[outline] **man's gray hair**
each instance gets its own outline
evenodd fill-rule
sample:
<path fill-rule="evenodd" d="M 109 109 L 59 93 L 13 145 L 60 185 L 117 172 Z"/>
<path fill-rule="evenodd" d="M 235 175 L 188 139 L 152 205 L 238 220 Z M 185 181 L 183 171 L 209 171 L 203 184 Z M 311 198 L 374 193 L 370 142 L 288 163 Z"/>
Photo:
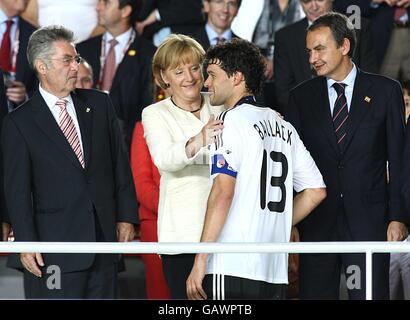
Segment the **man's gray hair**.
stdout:
<path fill-rule="evenodd" d="M 72 31 L 61 26 L 55 25 L 44 27 L 39 29 L 34 32 L 29 39 L 27 50 L 27 58 L 30 66 L 36 73 L 35 62 L 38 59 L 47 59 L 54 54 L 54 43 L 58 41 L 63 41 L 71 43 L 75 42 L 74 41 L 74 35 Z"/>

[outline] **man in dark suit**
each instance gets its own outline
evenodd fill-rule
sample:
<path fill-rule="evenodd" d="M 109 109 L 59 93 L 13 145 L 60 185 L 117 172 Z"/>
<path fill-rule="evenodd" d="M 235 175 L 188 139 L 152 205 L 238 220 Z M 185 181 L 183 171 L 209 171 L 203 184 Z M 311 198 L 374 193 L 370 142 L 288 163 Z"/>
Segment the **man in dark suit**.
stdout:
<path fill-rule="evenodd" d="M 310 66 L 308 57 L 306 53 L 306 39 L 307 27 L 318 17 L 328 12 L 332 11 L 333 0 L 315 1 L 307 1 L 301 0 L 301 5 L 307 17 L 278 31 L 275 36 L 274 68 L 276 71 L 274 75 L 276 87 L 276 93 L 280 111 L 284 112 L 288 102 L 289 94 L 290 90 L 300 83 L 313 77 L 316 75 Z M 378 66 L 372 44 L 370 32 L 370 24 L 366 21 L 362 19 L 361 29 L 356 29 L 357 40 L 358 38 L 356 49 L 353 55 L 353 60 L 362 70 L 370 72 L 377 72 Z"/>
<path fill-rule="evenodd" d="M 194 29 L 203 24 L 204 20 L 202 13 L 202 0 L 145 0 L 142 4 L 141 11 L 139 15 L 139 21 L 136 26 L 138 32 L 148 39 L 152 39 L 155 34 L 168 27 L 168 32 L 190 35 Z"/>
<path fill-rule="evenodd" d="M 24 102 L 35 89 L 37 84 L 37 80 L 33 71 L 29 66 L 26 55 L 27 45 L 30 36 L 36 28 L 20 17 L 20 14 L 24 11 L 28 4 L 28 0 L 0 0 L 0 22 L 3 26 L 0 32 L 2 44 L 5 44 L 4 35 L 9 39 L 9 44 L 8 48 L 10 53 L 7 58 L 2 59 L 1 66 L 3 72 L 7 74 L 6 95 L 9 101 L 9 108 L 12 109 Z M 7 32 L 8 26 L 9 23 L 11 28 Z"/>
<path fill-rule="evenodd" d="M 109 91 L 112 101 L 125 132 L 128 145 L 130 141 L 135 123 L 140 117 L 142 109 L 153 102 L 154 95 L 152 85 L 151 60 L 156 48 L 150 42 L 138 36 L 132 26 L 135 20 L 137 0 L 113 0 L 111 1 L 99 1 L 97 5 L 99 24 L 105 27 L 107 31 L 103 35 L 86 40 L 78 45 L 78 52 L 91 64 L 94 74 L 94 81 L 98 88 Z M 109 68 L 111 40 L 116 40 L 117 44 L 112 47 L 115 55 L 113 69 Z M 105 81 L 110 70 L 113 76 L 109 82 Z"/>
<path fill-rule="evenodd" d="M 80 59 L 75 49 L 72 32 L 62 27 L 48 27 L 36 31 L 30 39 L 27 52 L 31 66 L 35 69 L 40 81 L 40 87 L 30 100 L 5 117 L 1 141 L 3 150 L 5 199 L 16 241 L 66 242 L 131 241 L 134 235 L 134 225 L 137 221 L 135 192 L 129 164 L 113 107 L 108 95 L 98 91 L 78 89 L 74 91 Z M 24 285 L 26 298 L 115 298 L 118 254 L 44 254 L 36 253 L 20 253 L 20 260 L 24 268 Z M 51 287 L 48 278 L 51 269 L 61 271 L 60 287 Z"/>
<path fill-rule="evenodd" d="M 6 209 L 3 191 L 3 174 L 0 170 L 0 241 L 6 241 L 10 230 L 10 225 L 4 221 L 8 220 L 6 216 Z M 5 90 L 2 71 L 0 69 L 0 131 L 4 117 L 7 113 L 7 100 L 5 94 Z M 0 151 L 0 166 L 2 159 Z"/>
<path fill-rule="evenodd" d="M 404 134 L 404 105 L 400 84 L 382 76 L 367 73 L 358 69 L 351 60 L 355 45 L 355 33 L 347 17 L 337 13 L 329 13 L 320 17 L 308 28 L 307 47 L 310 62 L 319 76 L 301 84 L 291 91 L 286 117 L 296 128 L 322 174 L 327 188 L 328 196 L 310 216 L 298 225 L 302 241 L 401 241 L 408 235 L 406 224 L 410 222 L 409 214 L 401 206 L 399 181 Z M 338 299 L 341 269 L 346 270 L 347 277 L 354 276 L 355 281 L 351 281 L 348 292 L 351 299 L 365 299 L 365 259 L 363 254 L 302 254 L 300 258 L 300 298 L 305 299 Z M 373 266 L 373 297 L 377 299 L 389 299 L 389 254 L 374 255 Z M 386 183 L 387 163 L 390 180 Z"/>

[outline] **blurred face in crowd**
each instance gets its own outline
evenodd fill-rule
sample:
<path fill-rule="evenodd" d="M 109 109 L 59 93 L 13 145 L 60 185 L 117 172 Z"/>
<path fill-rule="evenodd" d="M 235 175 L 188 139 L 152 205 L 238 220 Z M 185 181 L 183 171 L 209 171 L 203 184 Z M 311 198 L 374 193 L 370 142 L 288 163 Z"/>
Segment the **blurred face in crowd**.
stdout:
<path fill-rule="evenodd" d="M 315 20 L 320 16 L 331 11 L 332 9 L 333 4 L 333 0 L 300 0 L 300 2 L 308 20 L 310 21 L 314 21 Z"/>
<path fill-rule="evenodd" d="M 84 63 L 80 63 L 77 75 L 76 88 L 87 89 L 91 89 L 93 86 L 93 78 L 91 70 L 89 65 Z"/>
<path fill-rule="evenodd" d="M 2 9 L 8 17 L 14 17 L 20 15 L 26 8 L 28 4 L 29 0 L 0 0 L 0 9 Z"/>
<path fill-rule="evenodd" d="M 309 61 L 319 76 L 325 76 L 340 82 L 346 77 L 345 72 L 349 64 L 350 67 L 350 59 L 348 55 L 350 48 L 350 43 L 348 39 L 345 39 L 343 45 L 337 48 L 337 44 L 329 27 L 321 27 L 312 31 L 308 31 L 306 41 L 307 49 L 309 56 Z"/>
<path fill-rule="evenodd" d="M 229 77 L 223 69 L 218 64 L 212 63 L 214 64 L 209 64 L 207 69 L 208 77 L 204 84 L 208 89 L 209 94 L 210 92 L 210 101 L 212 105 L 224 105 L 227 107 L 232 107 L 232 94 L 234 86 L 233 77 Z M 233 101 L 234 104 L 237 101 Z"/>
<path fill-rule="evenodd" d="M 128 6 L 121 9 L 119 7 L 119 0 L 99 0 L 97 4 L 98 23 L 108 29 L 113 28 L 119 24 L 122 18 L 123 13 L 124 9 L 130 7 Z"/>
<path fill-rule="evenodd" d="M 204 10 L 208 15 L 208 22 L 215 31 L 220 34 L 229 29 L 231 26 L 232 21 L 237 14 L 238 10 L 238 4 L 237 0 L 205 0 L 204 3 Z"/>
<path fill-rule="evenodd" d="M 179 65 L 175 68 L 170 68 L 161 73 L 164 82 L 169 84 L 172 95 L 175 101 L 181 103 L 181 104 L 196 101 L 201 98 L 200 94 L 203 84 L 203 76 L 201 67 L 199 63 L 190 62 L 188 61 Z"/>
<path fill-rule="evenodd" d="M 54 43 L 54 50 L 52 55 L 48 58 L 43 60 L 38 58 L 36 61 L 36 68 L 39 75 L 42 88 L 60 98 L 65 97 L 75 88 L 79 64 L 78 56 L 73 43 L 69 43 L 65 41 L 58 41 Z"/>

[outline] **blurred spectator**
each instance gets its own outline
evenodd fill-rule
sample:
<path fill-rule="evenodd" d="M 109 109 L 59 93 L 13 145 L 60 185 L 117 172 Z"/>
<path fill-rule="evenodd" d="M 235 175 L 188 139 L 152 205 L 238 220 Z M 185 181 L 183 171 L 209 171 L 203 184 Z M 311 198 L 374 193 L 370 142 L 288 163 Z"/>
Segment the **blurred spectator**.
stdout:
<path fill-rule="evenodd" d="M 306 15 L 304 19 L 290 25 L 277 32 L 275 44 L 275 68 L 277 72 L 275 76 L 276 94 L 280 111 L 284 113 L 288 102 L 289 94 L 290 90 L 300 83 L 317 75 L 311 67 L 309 63 L 309 58 L 306 52 L 306 40 L 307 28 L 317 17 L 333 10 L 333 0 L 299 0 Z M 353 56 L 353 60 L 359 68 L 369 72 L 377 72 L 377 64 L 370 33 L 370 26 L 369 22 L 362 19 L 361 24 L 361 29 L 356 29 L 357 46 Z"/>
<path fill-rule="evenodd" d="M 4 196 L 3 191 L 3 173 L 1 169 L 0 174 L 0 241 L 7 241 L 9 235 L 10 229 L 10 224 L 5 221 L 9 221 L 6 213 L 6 209 Z M 7 114 L 7 102 L 5 94 L 5 89 L 3 79 L 3 74 L 0 69 L 0 132 L 4 116 Z M 2 168 L 2 162 L 1 164 L 2 158 L 0 151 L 0 165 Z"/>
<path fill-rule="evenodd" d="M 107 31 L 102 35 L 87 40 L 77 46 L 79 53 L 91 64 L 94 74 L 94 82 L 98 88 L 109 92 L 126 138 L 127 145 L 129 145 L 135 123 L 140 117 L 142 108 L 152 103 L 154 94 L 152 83 L 151 62 L 155 47 L 148 41 L 137 35 L 133 27 L 135 21 L 137 4 L 137 0 L 114 0 L 106 1 L 100 0 L 97 5 L 99 24 L 105 27 Z"/>
<path fill-rule="evenodd" d="M 26 10 L 23 12 L 22 17 L 34 25 L 38 27 L 53 25 L 62 25 L 74 32 L 75 40 L 77 43 L 85 40 L 89 38 L 103 33 L 104 29 L 97 24 L 97 15 L 95 8 L 98 0 L 57 0 L 30 0 Z"/>
<path fill-rule="evenodd" d="M 93 82 L 93 72 L 91 67 L 88 62 L 84 59 L 83 59 L 79 65 L 79 68 L 77 74 L 76 88 L 89 89 L 93 88 L 94 83 Z"/>
<path fill-rule="evenodd" d="M 204 0 L 204 11 L 207 15 L 207 23 L 204 25 L 197 28 L 191 34 L 202 46 L 206 51 L 211 45 L 213 46 L 224 41 L 229 41 L 234 37 L 238 37 L 231 31 L 231 25 L 234 18 L 237 14 L 242 0 Z"/>
<path fill-rule="evenodd" d="M 232 30 L 239 37 L 253 42 L 260 48 L 262 53 L 266 57 L 267 67 L 266 75 L 267 79 L 272 79 L 274 74 L 273 67 L 273 58 L 275 34 L 281 28 L 298 20 L 303 17 L 303 13 L 300 7 L 298 0 L 250 0 L 243 0 L 242 4 L 237 16 L 232 23 Z"/>
<path fill-rule="evenodd" d="M 157 47 L 169 34 L 174 33 L 189 35 L 199 26 L 203 24 L 204 20 L 202 13 L 202 0 L 145 0 L 142 4 L 141 12 L 136 27 L 138 33 L 148 39 L 152 40 Z"/>
<path fill-rule="evenodd" d="M 8 99 L 8 106 L 9 110 L 13 109 L 26 100 L 28 96 L 36 87 L 38 82 L 33 71 L 29 66 L 26 55 L 27 45 L 30 36 L 36 28 L 20 17 L 20 15 L 26 8 L 28 0 L 0 0 L 0 39 L 1 43 L 0 56 L 0 66 L 3 72 L 3 76 L 5 77 L 6 95 Z"/>
<path fill-rule="evenodd" d="M 262 53 L 265 57 L 266 65 L 266 71 L 265 75 L 267 80 L 265 83 L 262 96 L 257 98 L 267 106 L 273 108 L 277 105 L 277 99 L 275 93 L 275 85 L 273 81 L 274 73 L 274 63 L 275 33 L 282 28 L 302 18 L 304 15 L 298 0 L 243 0 L 242 4 L 237 16 L 232 23 L 232 31 L 239 37 L 253 42 L 260 48 Z"/>
<path fill-rule="evenodd" d="M 131 147 L 131 164 L 139 207 L 140 235 L 140 240 L 144 242 L 158 242 L 157 231 L 160 175 L 151 158 L 144 136 L 144 130 L 141 121 L 138 121 L 134 129 Z M 141 254 L 144 264 L 146 280 L 146 293 L 148 299 L 170 299 L 171 297 L 163 272 L 162 263 L 160 257 L 156 254 Z"/>
<path fill-rule="evenodd" d="M 341 10 L 345 10 L 350 5 L 356 5 L 360 7 L 362 15 L 370 18 L 372 23 L 371 29 L 377 60 L 380 67 L 380 73 L 395 79 L 402 80 L 410 80 L 410 25 L 409 21 L 410 15 L 410 0 L 361 0 L 355 1 L 339 0 L 337 5 Z"/>
<path fill-rule="evenodd" d="M 410 300 L 410 252 L 396 253 L 390 253 L 390 300 Z M 410 113 L 410 81 L 408 81 L 403 84 L 403 95 L 405 103 L 405 118 L 407 123 Z M 410 237 L 406 240 L 409 241 Z"/>
<path fill-rule="evenodd" d="M 223 107 L 214 107 L 210 105 L 209 93 L 200 93 L 204 83 L 201 66 L 205 52 L 198 42 L 189 37 L 182 35 L 170 35 L 158 48 L 153 59 L 153 72 L 157 82 L 165 89 L 171 89 L 172 93 L 171 97 L 149 106 L 143 110 L 142 117 L 146 141 L 153 160 L 161 175 L 158 214 L 158 242 L 199 242 L 203 225 L 207 199 L 210 192 L 208 159 L 209 155 L 207 146 L 214 141 L 214 137 L 219 133 L 222 126 L 220 121 L 214 120 L 214 116 L 222 111 Z M 162 258 L 163 270 L 173 299 L 187 299 L 185 284 L 194 261 L 194 254 L 163 254 Z"/>

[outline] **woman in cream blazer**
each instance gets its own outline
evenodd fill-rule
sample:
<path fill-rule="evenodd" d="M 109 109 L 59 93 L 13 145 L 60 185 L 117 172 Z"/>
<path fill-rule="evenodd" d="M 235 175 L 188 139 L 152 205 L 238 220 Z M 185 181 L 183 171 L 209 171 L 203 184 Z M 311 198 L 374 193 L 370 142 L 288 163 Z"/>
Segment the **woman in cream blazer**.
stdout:
<path fill-rule="evenodd" d="M 153 73 L 157 82 L 164 88 L 172 93 L 171 97 L 149 106 L 143 110 L 142 119 L 147 144 L 154 162 L 160 173 L 160 190 L 158 214 L 158 242 L 199 242 L 203 225 L 207 200 L 210 190 L 208 150 L 208 146 L 223 127 L 221 121 L 215 119 L 223 108 L 210 105 L 208 93 L 200 93 L 204 81 L 201 66 L 205 51 L 194 39 L 181 35 L 171 35 L 158 48 L 153 59 Z M 186 299 L 186 291 L 185 282 L 193 265 L 195 254 L 179 254 L 175 255 L 161 255 L 165 277 L 171 292 L 172 299 Z"/>

